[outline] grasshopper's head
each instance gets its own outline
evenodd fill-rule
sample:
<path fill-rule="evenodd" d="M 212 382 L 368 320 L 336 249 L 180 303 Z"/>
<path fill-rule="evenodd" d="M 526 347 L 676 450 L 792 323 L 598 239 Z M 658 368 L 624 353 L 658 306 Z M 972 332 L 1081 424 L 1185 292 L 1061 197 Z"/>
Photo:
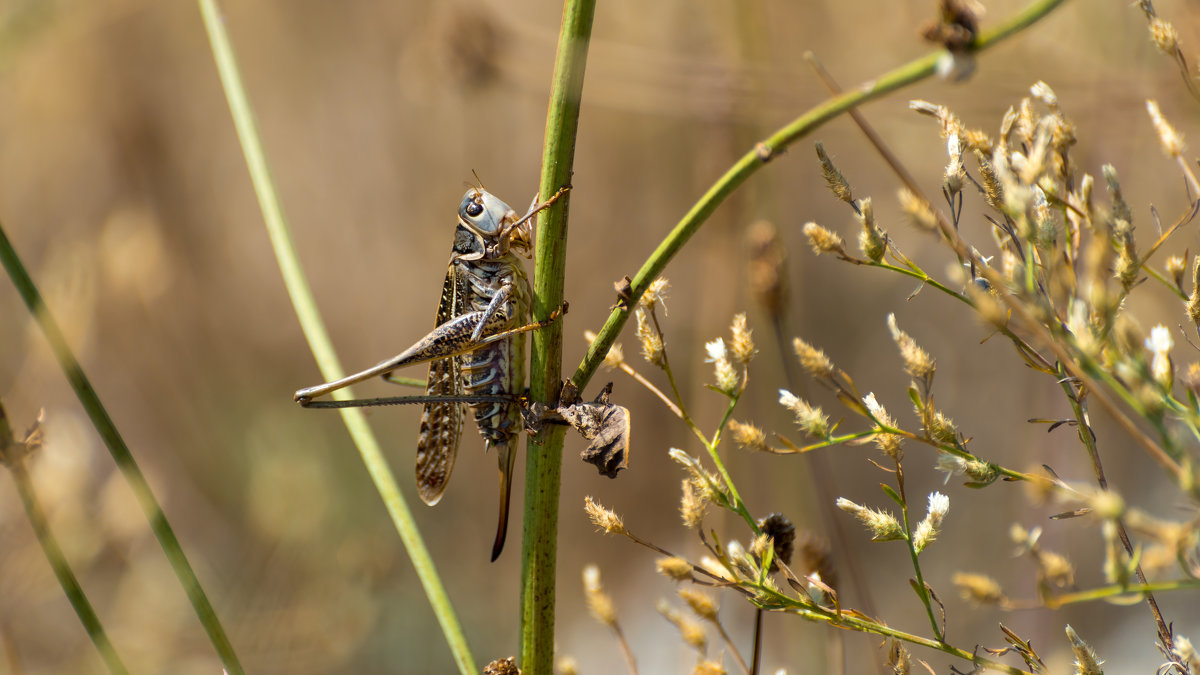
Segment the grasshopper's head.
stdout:
<path fill-rule="evenodd" d="M 472 187 L 467 190 L 460 204 L 458 215 L 459 224 L 480 238 L 488 258 L 503 257 L 512 247 L 526 252 L 530 249 L 529 233 L 525 223 L 519 223 L 518 215 L 504 202 L 482 188 Z"/>

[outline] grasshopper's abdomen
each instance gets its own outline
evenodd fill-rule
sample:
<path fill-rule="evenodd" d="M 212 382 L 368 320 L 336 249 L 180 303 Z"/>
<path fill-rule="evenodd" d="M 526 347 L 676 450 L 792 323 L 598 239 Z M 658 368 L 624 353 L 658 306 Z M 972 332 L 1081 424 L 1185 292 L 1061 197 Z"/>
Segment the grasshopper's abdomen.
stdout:
<path fill-rule="evenodd" d="M 503 332 L 523 325 L 529 313 L 529 285 L 519 261 L 510 254 L 499 260 L 460 262 L 467 278 L 471 310 L 481 312 L 487 308 L 496 293 L 504 286 L 510 286 L 509 299 L 486 328 L 485 333 Z M 512 336 L 459 356 L 463 392 L 469 396 L 521 395 L 525 385 L 525 333 L 517 333 Z M 516 403 L 498 402 L 480 402 L 471 404 L 480 434 L 493 444 L 504 442 L 521 432 L 520 406 Z"/>

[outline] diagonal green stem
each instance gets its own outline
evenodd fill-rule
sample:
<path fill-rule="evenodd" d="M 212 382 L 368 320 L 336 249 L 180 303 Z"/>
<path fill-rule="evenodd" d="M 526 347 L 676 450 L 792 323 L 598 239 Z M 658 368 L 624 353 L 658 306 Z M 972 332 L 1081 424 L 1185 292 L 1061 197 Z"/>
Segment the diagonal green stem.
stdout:
<path fill-rule="evenodd" d="M 233 648 L 213 608 L 149 484 L 68 344 L 66 339 L 0 224 L 0 259 L 38 326 L 42 331 L 75 393 L 135 496 L 180 583 L 227 671 L 232 675 L 240 675 L 244 672 Z"/>
<path fill-rule="evenodd" d="M 233 51 L 215 0 L 198 0 L 214 56 L 264 219 L 285 284 L 304 333 L 326 381 L 340 379 L 343 372 L 318 312 L 293 244 L 284 213 L 274 186 L 251 108 L 243 87 Z M 387 464 L 382 452 L 361 411 L 353 408 L 341 410 L 343 420 L 386 507 L 425 591 L 460 673 L 467 675 L 479 672 L 469 651 L 464 634 L 431 558 L 397 482 Z M 350 398 L 350 390 L 344 389 L 334 394 L 335 399 Z"/>
<path fill-rule="evenodd" d="M 744 155 L 695 203 L 647 260 L 632 281 L 627 307 L 632 307 L 682 247 L 725 199 L 753 174 L 792 144 L 828 121 L 853 108 L 933 75 L 938 61 L 945 52 L 939 51 L 928 54 L 849 91 L 829 99 L 786 125 Z M 582 390 L 602 362 L 630 315 L 627 309 L 619 307 L 612 312 L 570 380 Z M 996 27 L 980 34 L 972 48 L 977 52 L 985 50 L 1034 23 L 1062 4 L 1066 0 L 1035 0 L 1023 10 Z"/>
<path fill-rule="evenodd" d="M 554 642 L 555 572 L 563 429 L 552 426 L 537 443 L 527 443 L 526 478 L 522 554 L 521 617 L 521 671 L 538 675 L 552 673 Z M 596 0 L 565 0 L 545 131 L 540 194 L 544 200 L 570 182 L 587 54 Z M 567 221 L 570 198 L 570 192 L 538 218 L 535 261 L 534 320 L 544 319 L 562 302 L 566 263 Z M 557 322 L 533 334 L 532 342 L 530 391 L 533 401 L 549 402 L 557 396 L 561 378 L 562 322 Z"/>
<path fill-rule="evenodd" d="M 115 675 L 127 675 L 128 671 L 124 665 L 58 543 L 50 527 L 48 519 L 37 498 L 24 456 L 5 457 L 5 446 L 13 447 L 12 431 L 0 404 L 0 462 L 7 463 L 18 493 L 36 537 L 43 550 L 60 585 L 109 671 Z"/>

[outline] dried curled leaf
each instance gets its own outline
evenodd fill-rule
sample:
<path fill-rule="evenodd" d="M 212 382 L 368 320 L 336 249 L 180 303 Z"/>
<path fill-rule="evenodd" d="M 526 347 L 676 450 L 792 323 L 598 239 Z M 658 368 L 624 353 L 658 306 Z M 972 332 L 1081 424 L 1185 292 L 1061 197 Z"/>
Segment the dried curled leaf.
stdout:
<path fill-rule="evenodd" d="M 575 429 L 590 443 L 581 453 L 581 459 L 596 466 L 601 474 L 614 479 L 620 470 L 628 467 L 630 425 L 628 409 L 609 402 L 613 383 L 608 383 L 593 402 L 587 403 L 578 401 L 578 389 L 569 381 L 564 384 L 559 397 L 560 402 L 556 410 L 534 401 L 522 410 L 525 427 L 530 434 L 536 436 L 546 424 L 567 424 Z"/>
<path fill-rule="evenodd" d="M 610 382 L 602 390 L 594 402 L 560 406 L 558 413 L 590 443 L 581 453 L 581 459 L 596 466 L 601 474 L 614 479 L 620 470 L 628 467 L 628 456 L 630 433 L 630 418 L 628 409 L 608 402 L 612 387 Z"/>

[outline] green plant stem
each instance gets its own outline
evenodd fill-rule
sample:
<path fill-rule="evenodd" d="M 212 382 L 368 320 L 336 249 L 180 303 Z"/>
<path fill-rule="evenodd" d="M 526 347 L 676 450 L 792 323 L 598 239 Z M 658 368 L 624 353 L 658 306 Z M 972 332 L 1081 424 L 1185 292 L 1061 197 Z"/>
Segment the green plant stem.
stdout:
<path fill-rule="evenodd" d="M 59 583 L 109 672 L 115 675 L 124 675 L 128 672 L 70 566 L 51 529 L 47 518 L 37 498 L 24 459 L 14 462 L 9 468 L 21 501 L 37 538 Z"/>
<path fill-rule="evenodd" d="M 1155 592 L 1163 592 L 1176 590 L 1200 588 L 1200 579 L 1178 579 L 1178 580 L 1139 584 L 1124 586 L 1114 585 L 1050 596 L 1031 606 L 1045 606 L 1056 609 L 1064 605 L 1095 601 L 1118 597 L 1139 595 L 1148 596 Z"/>
<path fill-rule="evenodd" d="M 553 669 L 557 533 L 562 451 L 564 428 L 551 426 L 535 444 L 532 439 L 527 443 L 526 478 L 523 524 L 520 635 L 520 665 L 522 672 L 533 675 L 549 675 Z M 570 183 L 588 50 L 596 0 L 566 0 L 564 4 L 544 138 L 540 193 L 545 200 Z M 562 303 L 566 263 L 567 226 L 570 197 L 570 192 L 537 219 L 533 317 L 541 320 Z M 561 384 L 562 322 L 557 322 L 532 335 L 530 394 L 533 400 L 550 403 L 556 398 Z"/>
<path fill-rule="evenodd" d="M 136 498 L 169 562 L 226 670 L 231 675 L 240 675 L 244 672 L 228 637 L 149 484 L 68 344 L 66 339 L 0 224 L 0 259 L 38 326 L 42 331 L 72 388 Z"/>
<path fill-rule="evenodd" d="M 930 53 L 845 93 L 831 98 L 792 121 L 744 155 L 695 203 L 647 260 L 632 280 L 627 307 L 632 307 L 683 246 L 724 200 L 752 175 L 789 146 L 826 122 L 853 108 L 933 75 L 938 60 L 945 52 L 938 51 Z M 628 309 L 619 307 L 614 309 L 571 378 L 576 387 L 584 388 L 608 352 L 630 315 Z M 1036 22 L 1062 4 L 1066 0 L 1037 0 L 1006 21 L 979 35 L 974 46 L 974 52 L 983 51 Z"/>
<path fill-rule="evenodd" d="M 902 516 L 905 533 L 904 540 L 910 556 L 915 575 L 916 592 L 924 606 L 937 642 L 944 642 L 944 636 L 933 610 L 929 589 L 926 585 L 919 561 L 919 555 L 915 547 L 910 521 L 907 497 L 905 497 L 902 505 Z"/>
<path fill-rule="evenodd" d="M 252 111 L 241 80 L 234 53 L 215 0 L 198 0 L 217 67 L 281 274 L 306 338 L 324 378 L 328 381 L 339 379 L 343 373 L 301 267 L 279 199 L 272 180 Z M 389 468 L 381 450 L 361 411 L 357 409 L 341 409 L 342 418 L 385 505 L 412 563 L 448 644 L 459 672 L 465 675 L 478 673 L 459 622 L 399 486 Z M 335 400 L 350 398 L 349 389 L 334 393 Z"/>

